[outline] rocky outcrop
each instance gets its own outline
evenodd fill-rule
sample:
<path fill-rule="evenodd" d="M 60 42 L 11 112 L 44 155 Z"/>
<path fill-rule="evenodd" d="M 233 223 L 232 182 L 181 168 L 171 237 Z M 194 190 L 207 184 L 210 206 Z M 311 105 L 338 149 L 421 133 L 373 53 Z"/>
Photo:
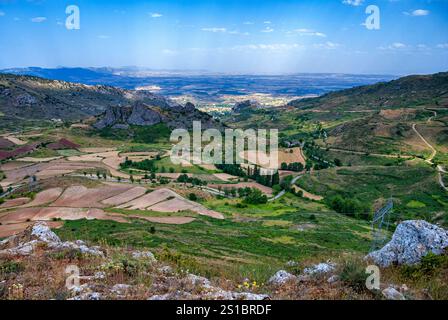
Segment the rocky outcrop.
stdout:
<path fill-rule="evenodd" d="M 27 256 L 32 254 L 39 246 L 43 245 L 52 250 L 76 250 L 83 254 L 98 256 L 103 256 L 103 252 L 97 247 L 88 247 L 83 241 L 79 240 L 72 242 L 62 242 L 58 236 L 54 233 L 46 223 L 42 222 L 39 222 L 30 226 L 23 232 L 17 235 L 15 235 L 1 242 L 0 243 L 0 256 L 6 255 L 15 256 Z"/>
<path fill-rule="evenodd" d="M 335 270 L 336 266 L 334 263 L 329 262 L 327 263 L 320 263 L 304 269 L 304 274 L 309 275 L 319 275 L 329 273 Z"/>
<path fill-rule="evenodd" d="M 162 123 L 166 124 L 171 129 L 180 128 L 191 129 L 193 125 L 193 121 L 200 121 L 202 129 L 207 129 L 212 128 L 221 129 L 224 127 L 219 122 L 214 120 L 211 116 L 196 109 L 192 103 L 188 103 L 184 106 L 172 102 L 159 97 L 156 99 L 152 99 L 148 102 L 137 101 L 131 105 L 121 106 L 112 106 L 108 108 L 94 125 L 95 129 L 103 129 L 107 127 L 111 127 L 117 129 L 127 129 L 130 125 L 137 126 L 150 126 Z"/>
<path fill-rule="evenodd" d="M 261 108 L 261 105 L 256 101 L 249 100 L 245 100 L 245 101 L 235 104 L 233 108 L 232 109 L 233 112 L 238 113 L 244 112 L 250 110 L 257 109 Z"/>
<path fill-rule="evenodd" d="M 291 274 L 284 270 L 280 270 L 274 274 L 269 280 L 268 283 L 271 285 L 277 286 L 285 284 L 285 283 L 297 280 L 297 278 L 295 275 Z"/>
<path fill-rule="evenodd" d="M 365 257 L 371 260 L 376 264 L 382 267 L 387 267 L 394 264 L 415 264 L 419 262 L 421 258 L 431 252 L 435 254 L 439 254 L 443 253 L 444 249 L 448 247 L 448 231 L 422 220 L 413 220 L 400 223 L 397 228 L 390 242 L 381 249 L 371 253 Z"/>

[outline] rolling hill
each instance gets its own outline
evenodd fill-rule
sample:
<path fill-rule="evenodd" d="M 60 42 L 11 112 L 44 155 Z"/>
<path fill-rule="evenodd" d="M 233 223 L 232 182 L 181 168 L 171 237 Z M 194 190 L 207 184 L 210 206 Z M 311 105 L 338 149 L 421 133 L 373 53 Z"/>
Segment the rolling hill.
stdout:
<path fill-rule="evenodd" d="M 0 74 L 0 124 L 3 129 L 11 129 L 32 124 L 42 124 L 42 120 L 58 119 L 64 121 L 78 121 L 93 116 L 100 116 L 103 112 L 106 116 L 108 110 L 125 107 L 140 111 L 133 114 L 133 120 L 131 124 L 140 125 L 148 125 L 165 122 L 171 127 L 190 127 L 193 120 L 201 120 L 213 124 L 213 119 L 208 115 L 199 111 L 192 104 L 188 103 L 184 106 L 163 97 L 144 90 L 127 90 L 114 87 L 101 85 L 93 86 L 55 80 L 49 80 L 32 76 L 24 76 L 8 74 Z M 149 113 L 160 121 L 147 121 L 137 118 L 145 116 Z M 111 126 L 120 122 L 109 117 L 109 121 L 104 122 L 101 127 Z"/>

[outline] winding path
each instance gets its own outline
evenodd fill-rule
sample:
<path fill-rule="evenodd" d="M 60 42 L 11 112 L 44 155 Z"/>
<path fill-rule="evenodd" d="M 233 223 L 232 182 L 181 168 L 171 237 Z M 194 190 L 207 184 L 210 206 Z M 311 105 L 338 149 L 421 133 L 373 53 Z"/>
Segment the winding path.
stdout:
<path fill-rule="evenodd" d="M 424 161 L 428 163 L 428 164 L 433 165 L 434 165 L 433 159 L 434 159 L 437 154 L 437 150 L 425 139 L 417 129 L 417 126 L 415 122 L 412 126 L 412 128 L 414 131 L 419 137 L 432 151 L 432 153 L 429 158 Z M 437 165 L 436 169 L 438 173 L 438 178 L 440 186 L 446 191 L 448 191 L 448 187 L 444 184 L 443 177 L 442 173 L 447 173 L 444 168 L 440 165 Z M 437 117 L 437 113 L 435 110 L 431 110 L 427 110 L 432 111 L 434 115 L 428 118 L 427 123 L 430 123 L 433 119 Z"/>

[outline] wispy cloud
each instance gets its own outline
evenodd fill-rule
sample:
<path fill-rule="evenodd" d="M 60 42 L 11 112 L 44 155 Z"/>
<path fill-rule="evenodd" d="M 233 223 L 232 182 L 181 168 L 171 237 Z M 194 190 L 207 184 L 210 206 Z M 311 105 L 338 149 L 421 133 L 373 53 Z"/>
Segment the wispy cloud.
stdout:
<path fill-rule="evenodd" d="M 47 20 L 47 18 L 45 17 L 35 17 L 30 20 L 34 23 L 41 23 Z"/>
<path fill-rule="evenodd" d="M 380 50 L 398 50 L 407 48 L 409 47 L 405 44 L 400 42 L 396 42 L 386 46 L 381 46 L 377 48 Z"/>
<path fill-rule="evenodd" d="M 223 33 L 227 32 L 227 29 L 223 27 L 209 27 L 207 28 L 203 28 L 200 30 L 207 32 L 219 33 Z"/>
<path fill-rule="evenodd" d="M 448 49 L 448 43 L 441 43 L 443 44 L 438 44 L 436 47 L 440 49 Z"/>
<path fill-rule="evenodd" d="M 253 25 L 254 23 L 250 21 L 246 21 L 242 23 L 245 25 Z"/>
<path fill-rule="evenodd" d="M 426 16 L 430 14 L 430 12 L 431 11 L 422 9 L 418 9 L 411 12 L 402 12 L 406 15 L 417 17 L 422 16 Z"/>
<path fill-rule="evenodd" d="M 330 50 L 335 49 L 341 46 L 341 44 L 328 41 L 327 42 L 318 44 L 314 44 L 313 47 L 316 48 L 322 49 L 326 49 Z"/>
<path fill-rule="evenodd" d="M 109 39 L 112 37 L 108 35 L 98 35 L 98 38 L 101 39 Z"/>
<path fill-rule="evenodd" d="M 0 12 L 0 17 L 3 16 L 7 15 L 4 13 L 6 12 L 1 11 Z"/>
<path fill-rule="evenodd" d="M 270 27 L 266 27 L 265 29 L 261 30 L 261 32 L 266 33 L 270 33 L 274 31 L 274 29 Z"/>
<path fill-rule="evenodd" d="M 348 5 L 355 6 L 359 6 L 363 4 L 364 0 L 343 0 L 342 3 Z"/>
<path fill-rule="evenodd" d="M 232 30 L 227 33 L 237 35 L 249 36 L 251 34 L 248 32 L 241 32 L 237 30 Z"/>
<path fill-rule="evenodd" d="M 151 18 L 159 18 L 163 16 L 161 13 L 150 13 Z"/>
<path fill-rule="evenodd" d="M 292 44 L 276 43 L 274 44 L 257 44 L 241 45 L 232 47 L 231 50 L 243 51 L 247 50 L 254 51 L 258 50 L 267 51 L 284 51 L 303 48 L 304 46 L 300 44 Z"/>
<path fill-rule="evenodd" d="M 303 36 L 313 36 L 322 37 L 326 37 L 326 34 L 322 33 L 323 32 L 318 32 L 314 30 L 310 29 L 302 28 L 298 29 L 296 29 L 288 33 L 296 33 Z"/>

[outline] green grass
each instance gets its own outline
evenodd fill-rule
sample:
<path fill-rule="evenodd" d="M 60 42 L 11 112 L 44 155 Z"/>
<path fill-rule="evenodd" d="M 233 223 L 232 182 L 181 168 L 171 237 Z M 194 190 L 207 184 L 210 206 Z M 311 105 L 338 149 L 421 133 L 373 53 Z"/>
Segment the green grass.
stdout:
<path fill-rule="evenodd" d="M 200 167 L 196 165 L 189 166 L 185 166 L 174 164 L 171 161 L 170 157 L 165 157 L 158 160 L 154 162 L 156 167 L 158 168 L 158 172 L 161 172 L 162 167 L 166 168 L 165 169 L 165 172 L 170 172 L 169 169 L 171 168 L 173 169 L 175 173 L 182 173 L 182 172 L 186 173 L 201 174 L 210 173 L 209 171 Z"/>
<path fill-rule="evenodd" d="M 417 218 L 435 222 L 448 223 L 448 194 L 441 189 L 437 181 L 436 171 L 428 166 L 416 166 L 382 167 L 378 166 L 370 167 L 336 168 L 315 172 L 312 176 L 307 175 L 298 181 L 298 185 L 311 192 L 328 197 L 339 194 L 347 198 L 355 197 L 373 207 L 376 201 L 394 197 L 394 220 L 411 219 Z"/>
<path fill-rule="evenodd" d="M 228 200 L 212 200 L 204 202 L 210 208 L 222 208 L 227 219 L 219 220 L 197 215 L 194 222 L 183 225 L 156 224 L 134 218 L 130 224 L 123 224 L 111 221 L 92 220 L 66 221 L 63 227 L 55 231 L 64 239 L 83 239 L 97 243 L 105 242 L 111 245 L 142 247 L 149 248 L 160 256 L 167 249 L 191 262 L 183 267 L 206 276 L 215 276 L 233 279 L 242 279 L 246 277 L 262 282 L 291 260 L 300 261 L 319 258 L 328 259 L 344 252 L 366 253 L 370 245 L 370 229 L 367 223 L 346 217 L 333 212 L 311 212 L 299 209 L 301 200 L 288 195 L 284 203 L 279 202 L 267 205 L 253 206 L 242 209 L 236 208 L 235 201 L 227 204 Z M 305 224 L 314 226 L 304 231 L 299 231 L 298 227 Z M 153 215 L 154 213 L 143 211 L 135 211 L 141 215 Z M 135 212 L 126 210 L 120 211 L 112 210 L 126 214 Z M 151 231 L 151 227 L 155 227 L 155 233 Z"/>
<path fill-rule="evenodd" d="M 39 148 L 31 153 L 26 155 L 26 157 L 41 158 L 48 158 L 57 157 L 61 155 L 57 152 L 57 151 L 45 148 Z"/>
<path fill-rule="evenodd" d="M 77 150 L 73 149 L 67 149 L 65 150 L 57 150 L 57 153 L 61 156 L 66 157 L 77 156 L 83 154 Z"/>

